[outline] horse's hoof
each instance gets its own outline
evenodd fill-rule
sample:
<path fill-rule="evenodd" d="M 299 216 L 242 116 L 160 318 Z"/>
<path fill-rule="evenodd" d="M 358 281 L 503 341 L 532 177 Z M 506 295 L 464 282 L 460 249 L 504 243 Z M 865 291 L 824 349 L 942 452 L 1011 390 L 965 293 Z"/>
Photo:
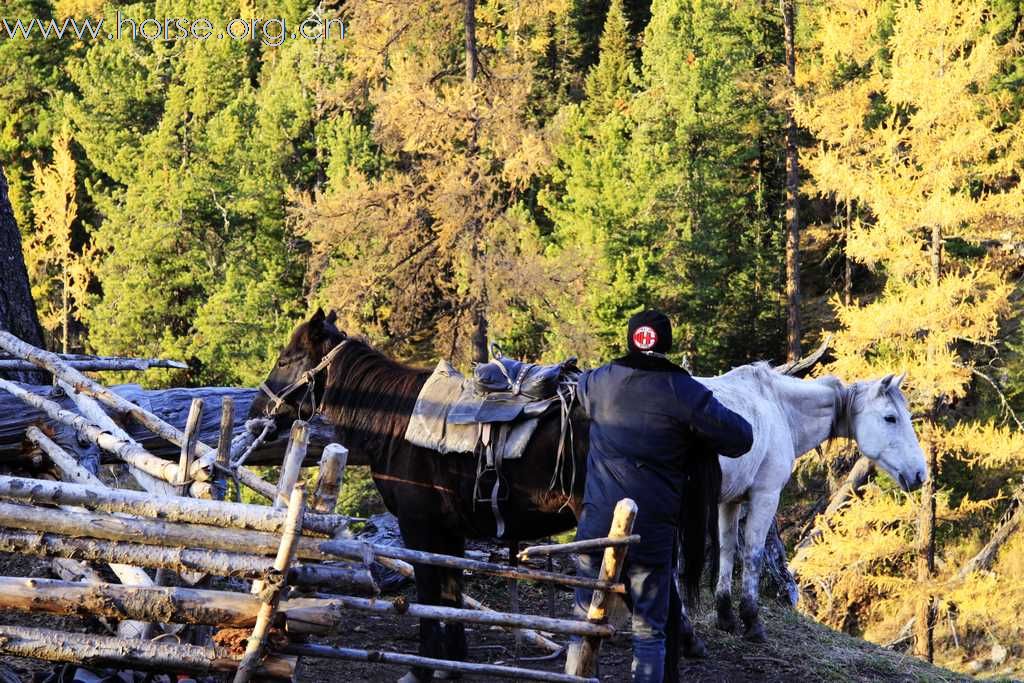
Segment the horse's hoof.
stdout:
<path fill-rule="evenodd" d="M 400 678 L 396 683 L 421 683 L 421 681 L 414 673 L 410 671 Z"/>
<path fill-rule="evenodd" d="M 694 635 L 688 638 L 684 638 L 683 647 L 683 652 L 685 658 L 692 659 L 703 659 L 708 657 L 708 653 L 707 648 L 703 640 Z"/>
<path fill-rule="evenodd" d="M 718 629 L 730 633 L 734 633 L 737 627 L 737 621 L 733 611 L 730 596 L 726 595 L 720 595 L 716 597 L 716 625 Z"/>
<path fill-rule="evenodd" d="M 745 640 L 755 643 L 766 643 L 767 641 L 766 635 L 763 626 L 760 622 L 755 622 L 755 623 L 747 627 L 743 636 Z"/>

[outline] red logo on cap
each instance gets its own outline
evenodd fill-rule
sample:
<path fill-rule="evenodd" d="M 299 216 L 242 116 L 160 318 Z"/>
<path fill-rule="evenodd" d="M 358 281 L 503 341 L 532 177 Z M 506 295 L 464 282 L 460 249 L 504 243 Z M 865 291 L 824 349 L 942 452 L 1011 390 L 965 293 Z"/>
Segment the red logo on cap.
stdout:
<path fill-rule="evenodd" d="M 653 328 L 649 326 L 641 326 L 634 331 L 632 337 L 634 344 L 638 349 L 646 351 L 652 349 L 656 344 L 658 340 L 657 334 Z"/>

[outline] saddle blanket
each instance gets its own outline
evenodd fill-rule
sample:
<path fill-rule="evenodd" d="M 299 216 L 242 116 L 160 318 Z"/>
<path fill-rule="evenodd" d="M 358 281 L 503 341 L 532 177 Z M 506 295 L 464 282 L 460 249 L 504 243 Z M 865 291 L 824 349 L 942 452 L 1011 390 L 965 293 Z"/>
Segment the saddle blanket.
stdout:
<path fill-rule="evenodd" d="M 539 423 L 540 417 L 559 397 L 537 402 L 511 398 L 502 394 L 480 394 L 476 392 L 473 381 L 468 380 L 443 358 L 437 365 L 418 396 L 404 438 L 412 444 L 443 453 L 475 454 L 478 445 L 489 446 L 502 459 L 515 459 L 522 455 Z"/>

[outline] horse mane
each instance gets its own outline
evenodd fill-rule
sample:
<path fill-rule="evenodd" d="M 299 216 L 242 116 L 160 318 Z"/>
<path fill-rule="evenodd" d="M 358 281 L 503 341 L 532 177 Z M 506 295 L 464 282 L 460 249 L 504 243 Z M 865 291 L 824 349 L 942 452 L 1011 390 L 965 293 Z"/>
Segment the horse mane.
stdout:
<path fill-rule="evenodd" d="M 394 360 L 374 349 L 362 339 L 350 338 L 342 342 L 347 346 L 340 351 L 326 373 L 322 410 L 326 418 L 334 424 L 344 438 L 368 448 L 380 447 L 388 439 L 402 438 L 420 390 L 429 375 L 429 370 L 409 366 Z"/>

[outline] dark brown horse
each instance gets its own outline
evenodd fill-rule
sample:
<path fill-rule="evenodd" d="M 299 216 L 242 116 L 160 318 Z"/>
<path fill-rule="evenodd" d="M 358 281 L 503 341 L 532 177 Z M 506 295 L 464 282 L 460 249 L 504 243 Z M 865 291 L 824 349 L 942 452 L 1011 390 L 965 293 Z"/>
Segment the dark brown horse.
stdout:
<path fill-rule="evenodd" d="M 252 405 L 250 416 L 272 415 L 279 429 L 287 427 L 297 416 L 308 420 L 317 409 L 336 429 L 336 439 L 350 449 L 352 464 L 368 464 L 386 508 L 397 517 L 404 541 L 409 548 L 462 556 L 466 538 L 490 538 L 496 534 L 496 522 L 489 504 L 476 504 L 474 492 L 478 460 L 471 455 L 443 454 L 410 444 L 403 437 L 418 394 L 431 372 L 402 365 L 336 329 L 334 312 L 327 316 L 319 309 L 312 318 L 298 326 L 264 384 L 275 396 L 319 365 L 334 348 L 345 342 L 304 388 L 290 393 L 280 405 L 261 392 Z M 572 452 L 564 461 L 562 471 L 555 473 L 560 433 L 560 416 L 556 413 L 543 419 L 523 457 L 503 463 L 502 478 L 508 494 L 501 508 L 506 524 L 505 539 L 536 539 L 573 529 L 581 507 L 587 448 L 586 419 L 575 409 L 572 416 L 574 438 Z M 419 603 L 462 607 L 462 571 L 416 564 L 415 575 Z M 443 627 L 435 620 L 423 619 L 420 625 L 420 654 L 430 657 L 462 660 L 467 652 L 462 624 L 450 623 Z M 703 471 L 690 478 L 703 484 L 690 487 L 683 511 L 689 519 L 705 520 L 717 515 L 717 488 L 707 487 Z M 686 534 L 683 556 L 702 559 L 688 566 L 703 566 L 705 534 Z M 687 588 L 695 590 L 701 575 L 687 572 Z M 413 669 L 417 680 L 431 680 L 432 671 Z"/>

